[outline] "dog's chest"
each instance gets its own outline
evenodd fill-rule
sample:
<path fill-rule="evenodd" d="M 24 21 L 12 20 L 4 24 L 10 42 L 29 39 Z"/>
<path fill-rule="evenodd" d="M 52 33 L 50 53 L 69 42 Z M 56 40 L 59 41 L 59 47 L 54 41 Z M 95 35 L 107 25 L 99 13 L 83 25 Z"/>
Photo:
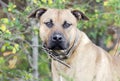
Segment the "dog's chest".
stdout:
<path fill-rule="evenodd" d="M 73 78 L 73 75 L 74 73 L 73 72 L 75 72 L 75 71 L 73 71 L 74 70 L 73 67 L 69 68 L 67 67 L 66 66 L 56 61 L 54 61 L 54 65 L 53 68 L 55 68 L 56 72 L 57 73 L 58 77 L 57 77 L 59 80 L 58 81 L 67 81 L 69 79 L 71 81 L 72 78 Z M 55 72 L 53 74 L 56 75 Z M 71 66 L 71 65 L 70 65 Z M 71 78 L 72 77 L 72 78 Z"/>
<path fill-rule="evenodd" d="M 84 81 L 93 81 L 91 80 L 94 76 L 94 71 L 95 69 L 93 65 L 95 64 L 91 64 L 94 62 L 91 63 L 90 61 L 88 62 L 82 62 L 85 60 L 81 58 L 81 61 L 76 61 L 78 60 L 76 56 L 76 59 L 71 59 L 73 60 L 69 63 L 71 64 L 67 63 L 72 67 L 70 68 L 69 68 L 63 65 L 56 61 L 54 62 L 55 64 L 54 68 L 55 66 L 56 68 L 56 69 L 58 76 L 59 80 L 57 81 L 80 81 L 84 79 Z M 89 78 L 86 78 L 87 77 Z"/>

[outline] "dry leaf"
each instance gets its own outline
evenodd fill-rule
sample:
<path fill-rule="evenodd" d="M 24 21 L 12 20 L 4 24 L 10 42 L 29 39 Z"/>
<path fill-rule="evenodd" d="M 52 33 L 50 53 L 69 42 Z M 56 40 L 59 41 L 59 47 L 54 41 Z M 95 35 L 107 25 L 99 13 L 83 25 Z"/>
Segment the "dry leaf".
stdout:
<path fill-rule="evenodd" d="M 4 52 L 3 55 L 3 56 L 7 56 L 14 53 L 10 52 L 12 51 L 6 51 L 8 52 Z"/>
<path fill-rule="evenodd" d="M 13 59 L 9 60 L 9 68 L 11 69 L 17 67 L 15 65 L 17 61 L 17 56 L 14 56 Z"/>

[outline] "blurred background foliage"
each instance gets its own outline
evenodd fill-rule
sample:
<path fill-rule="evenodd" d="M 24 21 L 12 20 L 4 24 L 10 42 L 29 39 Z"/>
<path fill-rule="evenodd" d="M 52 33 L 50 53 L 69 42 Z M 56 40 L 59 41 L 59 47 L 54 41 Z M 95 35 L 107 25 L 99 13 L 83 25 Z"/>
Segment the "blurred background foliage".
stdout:
<path fill-rule="evenodd" d="M 32 53 L 34 46 L 32 46 L 33 32 L 37 37 L 39 34 L 38 27 L 33 27 L 30 23 L 31 20 L 27 18 L 28 14 L 35 10 L 35 9 L 42 8 L 57 8 L 59 9 L 70 8 L 79 10 L 83 12 L 88 16 L 90 20 L 88 21 L 79 21 L 78 26 L 79 29 L 85 32 L 89 37 L 95 44 L 100 46 L 107 51 L 112 53 L 114 55 L 116 50 L 118 55 L 120 51 L 120 47 L 116 48 L 116 46 L 120 41 L 119 42 L 120 36 L 120 0 L 0 0 L 0 81 L 51 81 L 51 76 L 50 67 L 49 63 L 50 61 L 47 56 L 48 55 L 44 53 L 41 48 L 41 41 L 39 37 L 38 44 L 37 46 L 39 55 L 36 57 L 38 58 L 37 65 L 37 71 L 39 74 L 37 78 L 34 78 L 34 69 L 31 64 L 34 63 L 33 53 Z M 32 59 L 32 63 L 31 62 Z"/>

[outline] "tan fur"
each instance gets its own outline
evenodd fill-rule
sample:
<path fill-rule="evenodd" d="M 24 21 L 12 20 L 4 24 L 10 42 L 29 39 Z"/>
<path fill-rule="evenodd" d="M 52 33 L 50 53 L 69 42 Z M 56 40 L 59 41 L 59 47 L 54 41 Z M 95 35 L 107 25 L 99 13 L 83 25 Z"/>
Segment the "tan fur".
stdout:
<path fill-rule="evenodd" d="M 67 63 L 71 65 L 72 68 L 68 68 L 53 60 L 52 63 L 52 69 L 53 77 L 53 81 L 60 81 L 60 76 L 62 76 L 63 77 L 63 81 L 68 81 L 66 77 L 65 76 L 67 76 L 69 76 L 67 77 L 73 79 L 73 81 L 120 81 L 120 58 L 116 57 L 114 58 L 111 56 L 106 52 L 102 49 L 91 42 L 83 32 L 79 32 L 80 36 L 80 38 L 78 42 L 80 42 L 80 43 L 70 58 L 66 60 Z M 62 74 L 66 75 L 64 76 L 63 75 Z M 115 59 L 116 58 L 118 59 Z"/>
<path fill-rule="evenodd" d="M 53 81 L 120 81 L 120 58 L 118 57 L 114 57 L 109 54 L 101 48 L 92 43 L 89 39 L 84 32 L 78 30 L 77 27 L 77 19 L 72 15 L 70 10 L 63 10 L 53 9 L 49 9 L 41 16 L 40 21 L 40 36 L 42 40 L 43 41 L 47 42 L 50 34 L 55 31 L 59 31 L 63 33 L 65 33 L 64 34 L 68 41 L 70 41 L 70 46 L 72 45 L 75 39 L 76 33 L 78 37 L 76 49 L 74 50 L 72 54 L 68 59 L 64 60 L 65 62 L 71 66 L 71 68 L 69 68 L 54 60 L 53 59 L 51 64 L 52 66 L 52 75 Z M 53 28 L 49 28 L 44 25 L 44 21 L 47 21 L 48 19 L 52 19 L 55 24 Z M 64 20 L 68 21 L 68 22 L 72 23 L 72 27 L 71 27 L 67 29 L 62 28 L 61 24 L 65 21 Z"/>

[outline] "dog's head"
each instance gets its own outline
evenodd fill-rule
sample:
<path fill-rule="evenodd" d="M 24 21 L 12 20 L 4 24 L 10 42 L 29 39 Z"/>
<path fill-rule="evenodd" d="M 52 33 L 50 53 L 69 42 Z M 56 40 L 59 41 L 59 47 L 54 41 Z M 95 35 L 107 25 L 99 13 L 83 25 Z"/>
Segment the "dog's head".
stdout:
<path fill-rule="evenodd" d="M 28 18 L 38 18 L 40 21 L 40 36 L 42 41 L 43 41 L 47 48 L 51 49 L 52 50 L 64 50 L 70 47 L 71 46 L 75 39 L 76 34 L 77 22 L 79 20 L 88 20 L 88 18 L 80 11 L 76 10 L 62 9 L 64 10 L 56 9 L 47 9 L 41 8 L 36 10 L 28 16 L 30 17 Z"/>

